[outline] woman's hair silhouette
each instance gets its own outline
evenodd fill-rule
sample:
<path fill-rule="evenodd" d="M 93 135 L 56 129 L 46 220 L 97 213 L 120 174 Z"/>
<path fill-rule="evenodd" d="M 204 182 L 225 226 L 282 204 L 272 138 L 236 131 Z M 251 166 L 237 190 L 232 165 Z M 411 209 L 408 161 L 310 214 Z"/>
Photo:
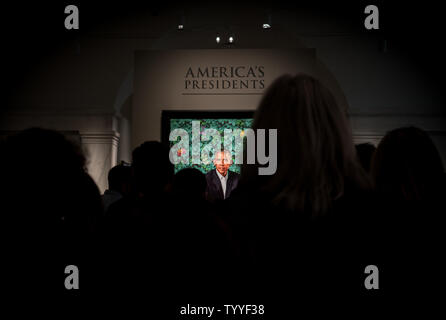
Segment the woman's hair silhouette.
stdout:
<path fill-rule="evenodd" d="M 305 212 L 315 216 L 326 213 L 330 208 L 333 201 L 343 195 L 347 180 L 356 186 L 367 187 L 367 180 L 364 172 L 357 161 L 352 135 L 346 111 L 340 108 L 331 92 L 318 80 L 308 75 L 299 74 L 294 76 L 290 75 L 284 75 L 275 80 L 267 90 L 262 99 L 255 114 L 253 129 L 277 129 L 277 170 L 275 174 L 270 176 L 256 176 L 257 166 L 245 165 L 242 172 L 244 183 L 254 180 L 259 182 L 251 185 L 271 195 L 273 202 L 293 211 Z"/>

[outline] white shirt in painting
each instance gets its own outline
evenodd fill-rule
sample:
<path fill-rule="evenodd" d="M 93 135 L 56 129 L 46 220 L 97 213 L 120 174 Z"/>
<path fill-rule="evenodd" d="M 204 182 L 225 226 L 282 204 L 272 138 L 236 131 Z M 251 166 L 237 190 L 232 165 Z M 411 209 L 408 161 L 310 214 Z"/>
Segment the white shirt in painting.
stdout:
<path fill-rule="evenodd" d="M 217 169 L 216 171 L 218 177 L 219 177 L 221 184 L 223 192 L 224 198 L 223 196 L 224 200 L 226 198 L 225 194 L 226 196 L 226 192 L 227 180 L 229 170 L 226 175 L 227 176 L 222 176 L 218 171 Z"/>

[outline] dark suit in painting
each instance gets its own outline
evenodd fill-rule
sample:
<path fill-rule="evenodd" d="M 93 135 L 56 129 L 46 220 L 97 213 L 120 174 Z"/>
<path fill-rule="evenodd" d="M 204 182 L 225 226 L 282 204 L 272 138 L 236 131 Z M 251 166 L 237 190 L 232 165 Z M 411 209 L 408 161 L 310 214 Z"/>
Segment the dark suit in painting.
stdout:
<path fill-rule="evenodd" d="M 227 172 L 226 193 L 224 197 L 224 195 L 220 179 L 215 168 L 206 174 L 207 186 L 206 192 L 206 196 L 207 200 L 212 201 L 223 200 L 228 198 L 233 190 L 237 187 L 240 177 L 238 173 L 228 170 Z"/>

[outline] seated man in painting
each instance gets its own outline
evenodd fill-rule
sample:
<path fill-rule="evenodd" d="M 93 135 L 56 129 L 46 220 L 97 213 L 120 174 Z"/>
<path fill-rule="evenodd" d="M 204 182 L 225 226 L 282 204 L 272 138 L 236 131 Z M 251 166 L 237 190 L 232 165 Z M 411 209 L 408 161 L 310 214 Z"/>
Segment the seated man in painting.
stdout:
<path fill-rule="evenodd" d="M 216 152 L 213 163 L 214 163 L 215 169 L 211 170 L 206 174 L 207 186 L 206 195 L 208 200 L 211 201 L 223 200 L 228 198 L 233 190 L 236 188 L 240 178 L 240 175 L 237 173 L 229 170 L 229 168 L 232 164 L 232 158 L 231 153 L 226 150 Z"/>

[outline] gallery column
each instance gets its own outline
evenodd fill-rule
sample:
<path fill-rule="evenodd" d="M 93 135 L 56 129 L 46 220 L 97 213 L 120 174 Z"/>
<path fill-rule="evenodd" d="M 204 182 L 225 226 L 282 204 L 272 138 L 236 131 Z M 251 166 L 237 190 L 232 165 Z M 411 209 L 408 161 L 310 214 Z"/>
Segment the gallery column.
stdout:
<path fill-rule="evenodd" d="M 110 169 L 117 164 L 118 146 L 120 136 L 118 132 L 113 131 L 89 132 L 80 132 L 82 146 L 88 160 L 87 167 L 88 172 L 98 185 L 101 194 L 107 189 L 108 185 L 107 176 Z"/>

